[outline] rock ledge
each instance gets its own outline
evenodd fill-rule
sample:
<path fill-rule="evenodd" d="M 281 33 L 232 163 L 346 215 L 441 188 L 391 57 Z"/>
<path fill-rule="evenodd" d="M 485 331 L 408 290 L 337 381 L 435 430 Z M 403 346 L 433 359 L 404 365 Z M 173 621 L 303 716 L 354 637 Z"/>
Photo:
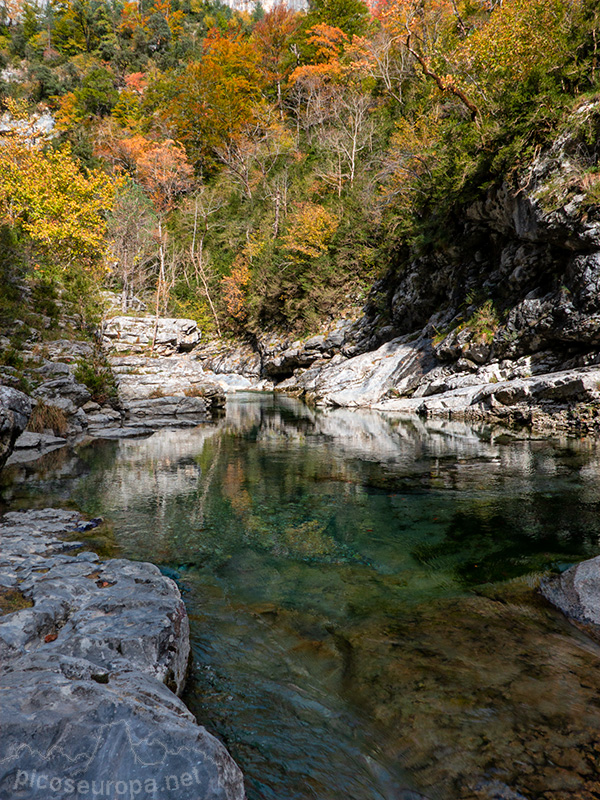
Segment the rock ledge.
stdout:
<path fill-rule="evenodd" d="M 189 622 L 177 586 L 152 564 L 116 559 L 101 561 L 95 553 L 80 552 L 81 543 L 63 541 L 61 534 L 81 528 L 81 517 L 74 512 L 49 509 L 6 514 L 0 527 L 3 546 L 0 561 L 0 588 L 20 591 L 34 605 L 0 617 L 0 798 L 52 800 L 99 798 L 108 800 L 161 797 L 165 800 L 244 800 L 242 774 L 221 743 L 196 723 L 194 717 L 174 693 L 182 691 L 189 654 Z"/>

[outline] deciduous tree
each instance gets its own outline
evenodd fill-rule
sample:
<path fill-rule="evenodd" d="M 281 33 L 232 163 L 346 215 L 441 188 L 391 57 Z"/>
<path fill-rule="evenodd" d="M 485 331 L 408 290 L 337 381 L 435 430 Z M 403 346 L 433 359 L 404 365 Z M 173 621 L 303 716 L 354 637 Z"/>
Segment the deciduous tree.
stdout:
<path fill-rule="evenodd" d="M 91 269 L 102 261 L 105 249 L 106 215 L 111 206 L 114 192 L 114 181 L 100 171 L 91 170 L 84 174 L 71 154 L 69 145 L 46 151 L 41 140 L 33 140 L 27 132 L 17 132 L 4 139 L 0 164 L 0 219 L 25 233 L 44 258 L 39 260 L 37 270 L 58 274 L 73 268 Z"/>

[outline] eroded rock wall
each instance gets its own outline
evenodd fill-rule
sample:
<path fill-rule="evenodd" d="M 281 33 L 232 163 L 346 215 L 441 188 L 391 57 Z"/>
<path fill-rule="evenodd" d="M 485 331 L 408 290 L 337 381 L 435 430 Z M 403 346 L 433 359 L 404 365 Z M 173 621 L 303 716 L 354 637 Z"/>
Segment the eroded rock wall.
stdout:
<path fill-rule="evenodd" d="M 183 318 L 157 318 L 150 316 L 139 317 L 123 316 L 115 316 L 105 320 L 102 330 L 102 339 L 104 347 L 108 352 L 123 353 L 144 353 L 152 349 L 156 354 L 166 356 L 189 351 L 199 343 L 201 335 L 196 322 L 192 320 Z"/>
<path fill-rule="evenodd" d="M 276 388 L 322 404 L 367 406 L 453 418 L 498 420 L 599 430 L 599 376 L 595 368 L 600 362 L 600 209 L 585 191 L 584 172 L 597 165 L 599 150 L 590 131 L 600 132 L 600 103 L 583 104 L 554 144 L 536 157 L 527 169 L 511 174 L 467 208 L 457 211 L 452 245 L 438 245 L 429 252 L 400 254 L 397 264 L 374 289 L 363 316 L 345 334 L 345 343 L 325 360 L 300 363 Z"/>
<path fill-rule="evenodd" d="M 27 425 L 31 412 L 31 401 L 25 394 L 9 387 L 0 385 L 0 470 L 2 468 L 11 454 L 16 441 Z"/>

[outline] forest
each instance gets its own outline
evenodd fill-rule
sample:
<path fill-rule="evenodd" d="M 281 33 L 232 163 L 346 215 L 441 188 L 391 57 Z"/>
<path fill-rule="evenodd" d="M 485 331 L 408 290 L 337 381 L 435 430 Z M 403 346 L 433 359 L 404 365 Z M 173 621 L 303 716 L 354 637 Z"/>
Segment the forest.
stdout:
<path fill-rule="evenodd" d="M 246 337 L 278 329 L 306 335 L 334 318 L 358 312 L 376 279 L 422 253 L 452 247 L 453 220 L 485 188 L 519 168 L 556 137 L 569 113 L 598 94 L 598 2 L 591 0 L 373 0 L 311 0 L 303 12 L 280 5 L 240 12 L 213 0 L 4 0 L 0 13 L 0 276 L 5 288 L 0 315 L 11 313 L 24 281 L 36 297 L 68 296 L 97 309 L 100 289 L 120 291 L 125 312 L 136 297 L 158 314 L 191 317 L 210 335 Z M 596 203 L 600 197 L 600 169 L 592 158 L 577 187 Z M 51 116 L 55 127 L 38 124 Z"/>

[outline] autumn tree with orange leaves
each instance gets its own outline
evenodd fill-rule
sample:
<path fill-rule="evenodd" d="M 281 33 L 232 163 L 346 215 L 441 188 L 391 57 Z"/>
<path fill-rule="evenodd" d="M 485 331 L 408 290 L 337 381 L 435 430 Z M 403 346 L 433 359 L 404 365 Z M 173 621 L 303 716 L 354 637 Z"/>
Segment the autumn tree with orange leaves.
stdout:
<path fill-rule="evenodd" d="M 376 271 L 421 242 L 435 242 L 474 196 L 549 142 L 573 103 L 597 89 L 600 10 L 595 0 L 372 0 L 312 0 L 307 11 L 295 11 L 279 3 L 264 14 L 193 0 L 122 0 L 67 0 L 45 6 L 6 0 L 0 16 L 1 104 L 17 120 L 15 98 L 20 98 L 25 120 L 38 101 L 48 104 L 56 122 L 56 139 L 35 156 L 43 163 L 62 153 L 65 174 L 99 178 L 103 170 L 119 184 L 113 210 L 98 208 L 103 252 L 107 251 L 113 284 L 146 295 L 157 313 L 185 313 L 215 330 L 259 333 L 264 326 L 287 326 L 299 332 L 338 313 L 345 302 L 360 306 Z M 5 222 L 18 245 L 42 252 L 33 236 L 52 233 L 40 215 L 30 231 L 28 214 L 54 213 L 48 198 L 40 191 L 40 202 Z M 33 182 L 25 153 L 13 177 L 26 188 Z M 586 186 L 595 185 L 595 162 L 582 166 Z M 48 262 L 61 258 L 59 242 L 45 248 Z"/>

